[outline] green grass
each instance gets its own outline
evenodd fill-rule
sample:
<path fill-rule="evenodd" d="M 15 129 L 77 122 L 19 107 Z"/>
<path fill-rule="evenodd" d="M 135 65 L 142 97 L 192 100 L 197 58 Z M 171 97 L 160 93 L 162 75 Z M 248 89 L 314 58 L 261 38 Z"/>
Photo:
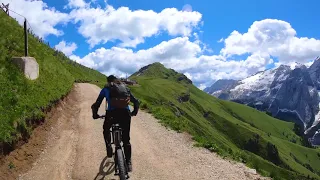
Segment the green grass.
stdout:
<path fill-rule="evenodd" d="M 193 86 L 184 76 L 164 67 L 160 63 L 155 63 L 139 76 L 137 72 L 131 79 L 137 80 L 140 85 L 131 87 L 134 94 L 142 100 L 141 107 L 149 111 L 165 125 L 179 132 L 185 131 L 191 134 L 197 142 L 197 146 L 205 147 L 227 158 L 231 158 L 245 163 L 250 167 L 257 169 L 261 174 L 279 179 L 305 179 L 309 176 L 320 180 L 320 149 L 312 149 L 302 146 L 302 139 L 294 133 L 292 123 L 280 121 L 254 109 L 240 104 L 220 100 L 205 93 Z M 52 106 L 70 91 L 74 82 L 90 82 L 103 87 L 106 77 L 98 72 L 75 63 L 60 53 L 58 53 L 29 34 L 29 54 L 37 59 L 40 66 L 40 77 L 34 81 L 27 80 L 21 72 L 10 61 L 13 56 L 23 56 L 24 49 L 23 42 L 23 30 L 16 22 L 0 11 L 0 24 L 4 27 L 0 29 L 0 44 L 0 145 L 4 143 L 11 144 L 20 138 L 27 137 L 32 131 L 32 127 L 45 117 L 44 111 Z M 179 96 L 191 95 L 187 102 L 178 102 Z M 272 149 L 274 144 L 277 149 Z M 275 152 L 272 156 L 269 152 Z"/>
<path fill-rule="evenodd" d="M 141 86 L 131 86 L 132 92 L 142 101 L 141 108 L 146 110 L 153 114 L 156 118 L 160 119 L 162 124 L 171 128 L 179 132 L 185 131 L 191 134 L 197 142 L 197 146 L 205 147 L 219 154 L 224 157 L 231 158 L 245 163 L 250 167 L 254 168 L 263 175 L 272 177 L 275 179 L 307 179 L 307 177 L 320 179 L 320 162 L 319 149 L 313 149 L 302 146 L 302 138 L 295 134 L 293 130 L 294 124 L 276 119 L 263 112 L 258 111 L 250 107 L 232 102 L 220 100 L 205 93 L 186 81 L 180 82 L 176 80 L 180 75 L 167 69 L 159 63 L 155 63 L 141 75 L 135 74 L 130 78 L 138 82 Z M 178 98 L 186 94 L 190 94 L 189 101 L 179 103 Z M 172 75 L 166 75 L 169 70 Z M 277 150 L 277 153 L 269 153 Z M 272 148 L 275 144 L 276 150 Z"/>
<path fill-rule="evenodd" d="M 14 20 L 0 11 L 0 22 L 1 26 L 0 31 L 0 100 L 0 149 L 5 144 L 13 144 L 19 139 L 28 137 L 32 130 L 32 126 L 42 120 L 45 116 L 44 111 L 53 106 L 56 102 L 67 94 L 71 89 L 75 81 L 80 82 L 90 82 L 103 87 L 105 80 L 105 76 L 98 72 L 80 65 L 68 59 L 64 54 L 56 52 L 47 45 L 39 42 L 40 41 L 29 33 L 29 56 L 34 57 L 37 61 L 40 67 L 40 75 L 38 79 L 34 81 L 27 80 L 24 76 L 12 62 L 11 64 L 11 58 L 15 56 L 17 57 L 24 56 L 23 28 Z"/>

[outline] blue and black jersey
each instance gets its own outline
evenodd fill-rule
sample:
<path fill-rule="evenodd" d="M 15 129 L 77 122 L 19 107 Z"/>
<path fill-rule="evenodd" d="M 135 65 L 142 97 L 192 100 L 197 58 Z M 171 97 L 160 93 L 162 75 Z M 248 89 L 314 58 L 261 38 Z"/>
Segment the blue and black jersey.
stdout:
<path fill-rule="evenodd" d="M 95 103 L 94 104 L 96 110 L 98 111 L 99 108 L 104 98 L 106 98 L 106 101 L 108 105 L 108 109 L 107 109 L 108 111 L 112 110 L 116 109 L 115 108 L 111 106 L 110 99 L 110 91 L 107 85 L 106 87 L 105 87 L 101 90 L 97 99 Z M 130 97 L 130 103 L 131 101 L 134 105 L 134 109 L 140 108 L 139 107 L 139 103 L 138 99 L 135 98 L 130 91 L 129 89 Z M 129 110 L 130 110 L 128 105 L 126 108 Z"/>

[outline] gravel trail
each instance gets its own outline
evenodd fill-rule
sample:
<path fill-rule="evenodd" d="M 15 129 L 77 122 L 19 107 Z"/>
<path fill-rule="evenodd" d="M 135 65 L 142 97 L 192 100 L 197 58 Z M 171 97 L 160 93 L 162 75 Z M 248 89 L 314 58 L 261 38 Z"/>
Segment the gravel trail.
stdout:
<path fill-rule="evenodd" d="M 106 152 L 103 138 L 102 119 L 92 120 L 90 106 L 95 100 L 101 89 L 94 85 L 82 83 L 76 84 L 74 89 L 69 96 L 73 98 L 72 104 L 67 104 L 66 107 L 59 110 L 58 121 L 56 125 L 51 129 L 47 144 L 44 150 L 26 173 L 19 175 L 19 179 L 28 180 L 44 179 L 49 180 L 79 179 L 83 180 L 102 179 L 119 179 L 114 175 L 114 164 L 113 159 L 106 158 Z M 184 133 L 177 133 L 164 127 L 151 115 L 140 110 L 138 115 L 132 118 L 131 133 L 133 171 L 130 175 L 130 179 L 135 180 L 165 180 L 172 179 L 176 180 L 215 179 L 232 179 L 236 180 L 245 179 L 264 179 L 253 170 L 248 168 L 242 164 L 223 159 L 217 155 L 203 148 L 192 147 L 193 143 L 190 136 Z M 103 103 L 99 111 L 100 114 L 104 114 L 105 103 Z"/>

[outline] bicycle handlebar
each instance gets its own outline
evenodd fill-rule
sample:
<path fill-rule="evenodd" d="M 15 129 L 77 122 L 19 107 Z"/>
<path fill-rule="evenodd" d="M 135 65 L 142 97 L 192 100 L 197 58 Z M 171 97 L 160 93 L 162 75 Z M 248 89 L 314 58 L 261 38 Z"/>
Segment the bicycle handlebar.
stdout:
<path fill-rule="evenodd" d="M 97 118 L 98 119 L 102 119 L 106 117 L 106 115 L 102 115 Z M 134 116 L 136 115 L 132 115 L 130 112 L 130 116 Z"/>

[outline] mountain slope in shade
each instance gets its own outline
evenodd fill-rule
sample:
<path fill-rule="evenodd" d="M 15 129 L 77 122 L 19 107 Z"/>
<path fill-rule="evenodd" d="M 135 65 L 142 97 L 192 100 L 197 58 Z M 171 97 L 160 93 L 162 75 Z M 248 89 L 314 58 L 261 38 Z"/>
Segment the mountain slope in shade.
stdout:
<path fill-rule="evenodd" d="M 296 68 L 290 74 L 290 75 L 280 88 L 275 99 L 270 106 L 269 109 L 273 116 L 283 119 L 287 120 L 291 120 L 290 118 L 286 118 L 286 115 L 289 114 L 296 115 L 294 116 L 300 120 L 296 121 L 298 124 L 302 122 L 305 130 L 312 126 L 315 121 L 315 117 L 319 110 L 319 97 L 316 89 L 314 86 L 306 69 Z M 307 134 L 308 137 L 312 137 L 314 134 Z"/>
<path fill-rule="evenodd" d="M 308 70 L 311 78 L 313 81 L 318 90 L 320 90 L 320 59 L 318 56 L 314 63 L 310 66 Z"/>
<path fill-rule="evenodd" d="M 319 110 L 319 92 L 320 86 L 318 85 L 320 81 L 320 59 L 318 59 L 308 68 L 301 64 L 297 63 L 293 66 L 282 65 L 277 68 L 264 71 L 258 73 L 238 82 L 235 86 L 212 92 L 211 94 L 221 99 L 229 100 L 248 105 L 260 110 L 269 112 L 273 116 L 288 121 L 292 121 L 300 125 L 304 128 L 306 136 L 310 138 L 313 144 L 317 145 L 319 136 L 315 134 L 318 128 L 320 115 Z"/>

